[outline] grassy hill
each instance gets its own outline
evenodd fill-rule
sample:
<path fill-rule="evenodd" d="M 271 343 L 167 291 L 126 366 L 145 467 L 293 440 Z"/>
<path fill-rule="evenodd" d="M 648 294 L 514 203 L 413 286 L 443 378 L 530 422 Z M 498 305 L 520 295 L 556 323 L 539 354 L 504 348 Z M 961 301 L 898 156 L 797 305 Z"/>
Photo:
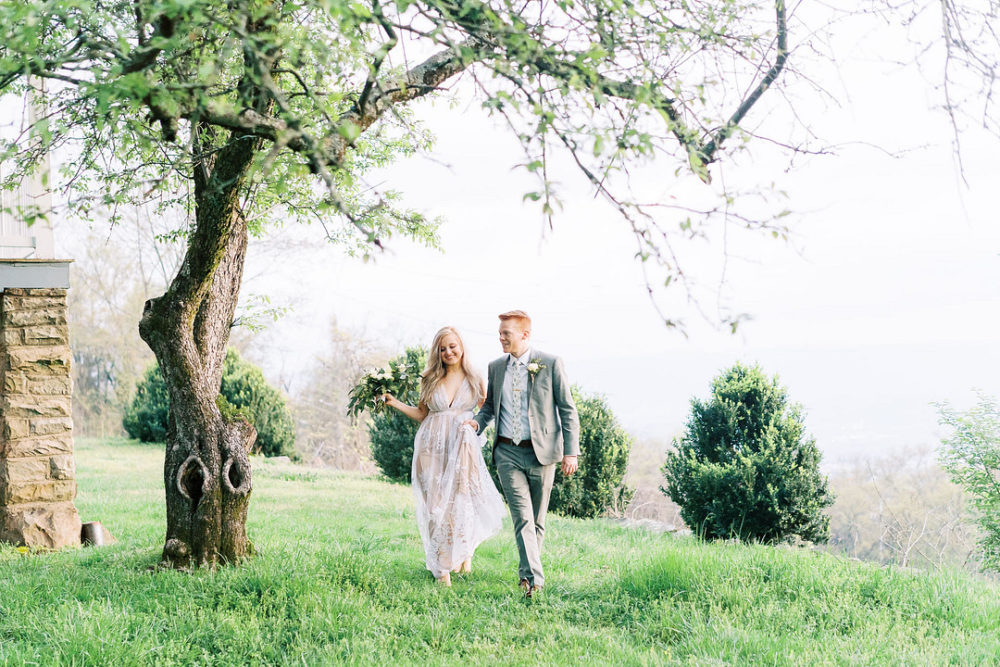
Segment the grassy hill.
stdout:
<path fill-rule="evenodd" d="M 424 568 L 409 488 L 363 477 L 264 461 L 256 463 L 249 529 L 260 555 L 246 566 L 191 573 L 155 570 L 163 537 L 162 450 L 132 443 L 80 441 L 77 447 L 80 513 L 85 520 L 101 520 L 120 540 L 113 546 L 28 556 L 9 546 L 0 547 L 0 664 L 326 664 L 337 663 L 830 664 L 988 664 L 1000 662 L 1000 589 L 960 573 L 914 574 L 802 550 L 708 543 L 623 528 L 608 522 L 552 518 L 546 544 L 547 588 L 539 600 L 523 601 L 516 588 L 516 553 L 509 527 L 478 550 L 472 574 L 456 578 L 451 590 L 438 588 Z"/>

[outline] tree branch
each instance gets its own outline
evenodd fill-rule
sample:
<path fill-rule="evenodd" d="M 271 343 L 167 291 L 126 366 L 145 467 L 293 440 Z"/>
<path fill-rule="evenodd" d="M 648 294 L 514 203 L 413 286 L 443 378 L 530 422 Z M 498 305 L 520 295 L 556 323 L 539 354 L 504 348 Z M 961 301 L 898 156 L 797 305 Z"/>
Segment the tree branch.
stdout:
<path fill-rule="evenodd" d="M 388 40 L 375 52 L 369 74 L 362 92 L 357 101 L 357 109 L 363 114 L 369 97 L 376 82 L 379 71 L 384 60 L 399 40 L 393 27 L 383 14 L 379 0 L 373 0 L 372 9 L 374 15 L 388 36 Z"/>
<path fill-rule="evenodd" d="M 335 119 L 337 134 L 333 134 L 320 141 L 281 118 L 246 109 L 238 110 L 231 106 L 221 103 L 210 104 L 203 108 L 183 111 L 182 117 L 207 123 L 232 130 L 238 130 L 270 141 L 284 143 L 290 150 L 306 155 L 315 169 L 320 165 L 336 167 L 342 166 L 346 152 L 353 144 L 356 138 L 376 121 L 394 104 L 413 100 L 439 89 L 440 84 L 466 68 L 470 64 L 464 61 L 457 48 L 448 48 L 438 52 L 410 70 L 390 88 L 372 88 L 363 107 L 358 103 Z"/>
<path fill-rule="evenodd" d="M 702 152 L 703 160 L 707 163 L 713 162 L 715 153 L 724 141 L 729 137 L 745 116 L 763 94 L 777 78 L 783 69 L 788 56 L 786 10 L 784 0 L 775 0 L 776 15 L 777 51 L 775 61 L 765 76 L 754 90 L 740 105 L 728 121 L 705 146 Z"/>
<path fill-rule="evenodd" d="M 136 2 L 137 36 L 141 48 L 135 50 L 132 56 L 123 66 L 122 73 L 127 74 L 143 70 L 151 66 L 162 51 L 159 46 L 144 46 L 150 41 L 155 41 L 157 37 L 168 39 L 174 35 L 174 22 L 172 18 L 162 15 L 157 22 L 157 27 L 150 40 L 146 40 L 139 14 L 138 4 Z"/>

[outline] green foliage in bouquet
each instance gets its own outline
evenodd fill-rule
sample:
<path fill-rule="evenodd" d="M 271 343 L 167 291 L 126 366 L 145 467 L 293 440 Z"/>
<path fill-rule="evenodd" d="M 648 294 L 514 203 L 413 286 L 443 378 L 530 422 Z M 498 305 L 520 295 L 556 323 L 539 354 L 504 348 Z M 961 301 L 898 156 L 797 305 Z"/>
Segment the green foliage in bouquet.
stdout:
<path fill-rule="evenodd" d="M 786 392 L 775 377 L 766 377 L 759 366 L 749 367 L 737 364 L 713 380 L 711 398 L 704 402 L 693 398 L 685 433 L 668 455 L 662 469 L 667 485 L 660 489 L 680 505 L 682 519 L 697 533 L 707 539 L 730 538 L 771 543 L 794 536 L 814 542 L 827 541 L 830 521 L 824 510 L 833 503 L 826 479 L 818 470 L 821 456 L 813 438 L 806 437 L 801 409 L 797 404 L 788 404 Z"/>
<path fill-rule="evenodd" d="M 426 352 L 419 348 L 409 348 L 404 354 L 389 361 L 384 367 L 370 371 L 364 375 L 349 393 L 348 415 L 358 416 L 365 411 L 372 415 L 377 415 L 385 409 L 383 394 L 390 393 L 406 403 L 416 404 L 402 397 L 410 391 L 419 391 L 420 374 L 425 366 L 419 365 L 413 360 L 426 360 Z"/>
<path fill-rule="evenodd" d="M 225 419 L 243 417 L 253 423 L 258 433 L 254 449 L 267 456 L 294 455 L 294 422 L 283 395 L 268 383 L 258 367 L 242 359 L 234 349 L 228 349 L 224 365 L 218 405 Z M 169 412 L 169 398 L 165 382 L 158 366 L 154 363 L 147 370 L 136 388 L 136 392 L 123 417 L 123 426 L 130 437 L 146 442 L 164 442 L 167 436 Z"/>
<path fill-rule="evenodd" d="M 403 354 L 389 362 L 387 369 L 368 374 L 351 393 L 350 411 L 355 415 L 368 408 L 373 414 L 369 429 L 372 457 L 384 475 L 391 480 L 410 483 L 414 440 L 419 424 L 395 410 L 385 410 L 380 397 L 385 392 L 391 393 L 404 403 L 416 406 L 419 400 L 420 373 L 426 365 L 427 351 L 420 347 L 410 347 Z"/>

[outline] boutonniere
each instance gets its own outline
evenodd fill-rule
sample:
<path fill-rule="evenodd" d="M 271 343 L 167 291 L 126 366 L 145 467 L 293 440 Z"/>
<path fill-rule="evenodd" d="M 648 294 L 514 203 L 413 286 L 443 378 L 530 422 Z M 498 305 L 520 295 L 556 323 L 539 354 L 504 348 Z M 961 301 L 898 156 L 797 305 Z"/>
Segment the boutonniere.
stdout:
<path fill-rule="evenodd" d="M 534 359 L 529 361 L 527 365 L 527 370 L 533 379 L 541 370 L 547 367 L 538 359 Z"/>

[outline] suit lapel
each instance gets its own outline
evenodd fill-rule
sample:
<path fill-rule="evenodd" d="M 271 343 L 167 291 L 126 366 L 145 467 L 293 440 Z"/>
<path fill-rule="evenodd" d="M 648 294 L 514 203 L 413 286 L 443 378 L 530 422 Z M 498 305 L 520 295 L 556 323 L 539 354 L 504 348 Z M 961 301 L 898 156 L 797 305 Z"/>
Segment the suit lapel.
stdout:
<path fill-rule="evenodd" d="M 529 401 L 533 394 L 534 381 L 535 377 L 538 373 L 534 373 L 534 374 L 529 371 L 527 374 L 528 378 L 528 383 Z M 540 358 L 537 351 L 532 350 L 532 352 L 528 360 L 529 366 L 531 362 Z"/>
<path fill-rule="evenodd" d="M 494 416 L 496 420 L 497 426 L 499 429 L 499 419 L 502 399 L 503 387 L 506 372 L 507 362 L 506 356 L 498 364 L 498 369 L 494 376 L 494 385 L 493 390 L 494 398 L 494 408 L 495 412 Z"/>

